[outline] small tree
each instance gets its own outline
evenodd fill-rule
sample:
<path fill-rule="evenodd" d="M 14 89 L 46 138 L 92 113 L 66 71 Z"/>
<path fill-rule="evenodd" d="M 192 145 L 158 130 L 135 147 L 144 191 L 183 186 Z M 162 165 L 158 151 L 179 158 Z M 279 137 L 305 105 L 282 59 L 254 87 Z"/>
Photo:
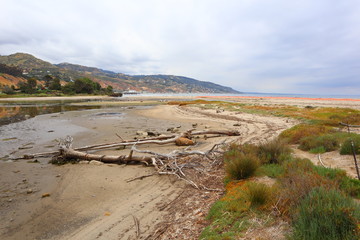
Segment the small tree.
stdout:
<path fill-rule="evenodd" d="M 29 78 L 26 83 L 24 82 L 20 82 L 19 85 L 20 91 L 24 93 L 32 94 L 36 92 L 37 88 L 37 80 L 34 78 Z"/>
<path fill-rule="evenodd" d="M 54 78 L 56 79 L 52 79 L 49 86 L 48 86 L 50 90 L 61 90 L 61 88 L 60 79 L 58 78 Z"/>
<path fill-rule="evenodd" d="M 63 86 L 61 90 L 62 90 L 63 93 L 68 94 L 75 94 L 75 89 L 74 84 L 75 86 L 74 82 L 70 82 L 68 83 L 64 86 Z"/>
<path fill-rule="evenodd" d="M 76 93 L 86 93 L 90 94 L 94 92 L 100 85 L 98 85 L 90 79 L 88 78 L 78 78 L 80 79 L 76 79 L 74 83 L 74 89 Z"/>
<path fill-rule="evenodd" d="M 8 86 L 4 86 L 3 91 L 2 92 L 9 95 L 16 93 L 15 92 L 13 88 Z"/>

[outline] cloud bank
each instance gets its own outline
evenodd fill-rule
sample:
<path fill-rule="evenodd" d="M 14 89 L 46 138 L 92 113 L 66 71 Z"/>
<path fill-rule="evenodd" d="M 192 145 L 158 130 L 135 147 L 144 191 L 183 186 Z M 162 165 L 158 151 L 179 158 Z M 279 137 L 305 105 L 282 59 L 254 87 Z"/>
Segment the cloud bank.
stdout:
<path fill-rule="evenodd" d="M 1 5 L 3 10 L 0 16 L 0 54 L 5 55 L 17 52 L 27 52 L 52 63 L 69 62 L 130 74 L 171 74 L 191 77 L 232 87 L 241 91 L 316 94 L 360 94 L 360 82 L 358 78 L 360 74 L 360 3 L 356 0 L 339 1 L 329 0 L 310 1 L 262 0 L 181 0 L 105 0 L 101 1 L 89 0 L 69 0 L 57 1 L 35 0 L 3 0 Z"/>

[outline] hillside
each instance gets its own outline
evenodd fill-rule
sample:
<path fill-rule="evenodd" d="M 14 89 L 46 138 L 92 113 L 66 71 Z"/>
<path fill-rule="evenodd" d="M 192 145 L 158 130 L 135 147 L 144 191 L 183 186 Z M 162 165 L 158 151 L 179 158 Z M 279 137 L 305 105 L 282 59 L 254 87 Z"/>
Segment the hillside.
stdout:
<path fill-rule="evenodd" d="M 0 73 L 0 87 L 3 86 L 8 86 L 10 87 L 12 85 L 16 86 L 17 85 L 21 82 L 25 82 L 27 80 L 22 77 L 18 77 L 11 75 L 3 73 Z"/>
<path fill-rule="evenodd" d="M 21 53 L 17 53 L 6 56 L 0 56 L 0 63 L 12 66 L 16 66 L 24 70 L 24 76 L 33 77 L 40 79 L 47 75 L 51 75 L 59 78 L 65 81 L 71 81 L 80 77 L 87 77 L 99 83 L 104 87 L 111 85 L 116 89 L 122 91 L 131 89 L 132 90 L 148 92 L 169 93 L 239 93 L 239 92 L 231 88 L 209 82 L 201 81 L 187 77 L 168 75 L 128 75 L 100 69 L 99 68 L 83 66 L 69 63 L 52 64 L 37 58 L 29 54 Z"/>

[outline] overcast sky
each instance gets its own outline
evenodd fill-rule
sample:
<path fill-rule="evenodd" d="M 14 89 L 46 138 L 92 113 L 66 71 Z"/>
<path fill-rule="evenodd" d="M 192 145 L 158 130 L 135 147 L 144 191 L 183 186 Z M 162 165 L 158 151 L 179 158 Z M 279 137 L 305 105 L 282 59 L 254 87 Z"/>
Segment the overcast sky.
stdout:
<path fill-rule="evenodd" d="M 360 94 L 360 0 L 354 0 L 220 0 L 24 0 L 0 0 L 1 11 L 0 18 L 0 55 L 6 55 L 18 52 L 26 52 L 52 63 L 67 62 L 100 68 L 128 74 L 168 74 L 185 76 L 229 86 L 240 91 L 284 93 L 325 94 Z"/>

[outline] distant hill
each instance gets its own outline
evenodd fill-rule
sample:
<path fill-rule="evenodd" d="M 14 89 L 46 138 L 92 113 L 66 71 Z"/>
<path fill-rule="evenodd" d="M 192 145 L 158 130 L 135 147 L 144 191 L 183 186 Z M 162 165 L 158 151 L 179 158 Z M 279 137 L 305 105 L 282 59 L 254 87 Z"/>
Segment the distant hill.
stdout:
<path fill-rule="evenodd" d="M 81 77 L 86 77 L 90 78 L 94 81 L 98 82 L 104 87 L 110 85 L 119 91 L 130 90 L 142 91 L 153 93 L 197 93 L 239 93 L 239 92 L 231 88 L 209 82 L 201 81 L 186 77 L 169 75 L 128 75 L 100 69 L 99 68 L 83 66 L 69 63 L 52 64 L 37 58 L 29 54 L 21 53 L 18 53 L 6 56 L 0 56 L 0 64 L 5 64 L 11 66 L 15 66 L 23 70 L 23 75 L 29 77 L 35 77 L 42 80 L 44 76 L 51 75 L 59 78 L 65 81 L 71 81 Z"/>

